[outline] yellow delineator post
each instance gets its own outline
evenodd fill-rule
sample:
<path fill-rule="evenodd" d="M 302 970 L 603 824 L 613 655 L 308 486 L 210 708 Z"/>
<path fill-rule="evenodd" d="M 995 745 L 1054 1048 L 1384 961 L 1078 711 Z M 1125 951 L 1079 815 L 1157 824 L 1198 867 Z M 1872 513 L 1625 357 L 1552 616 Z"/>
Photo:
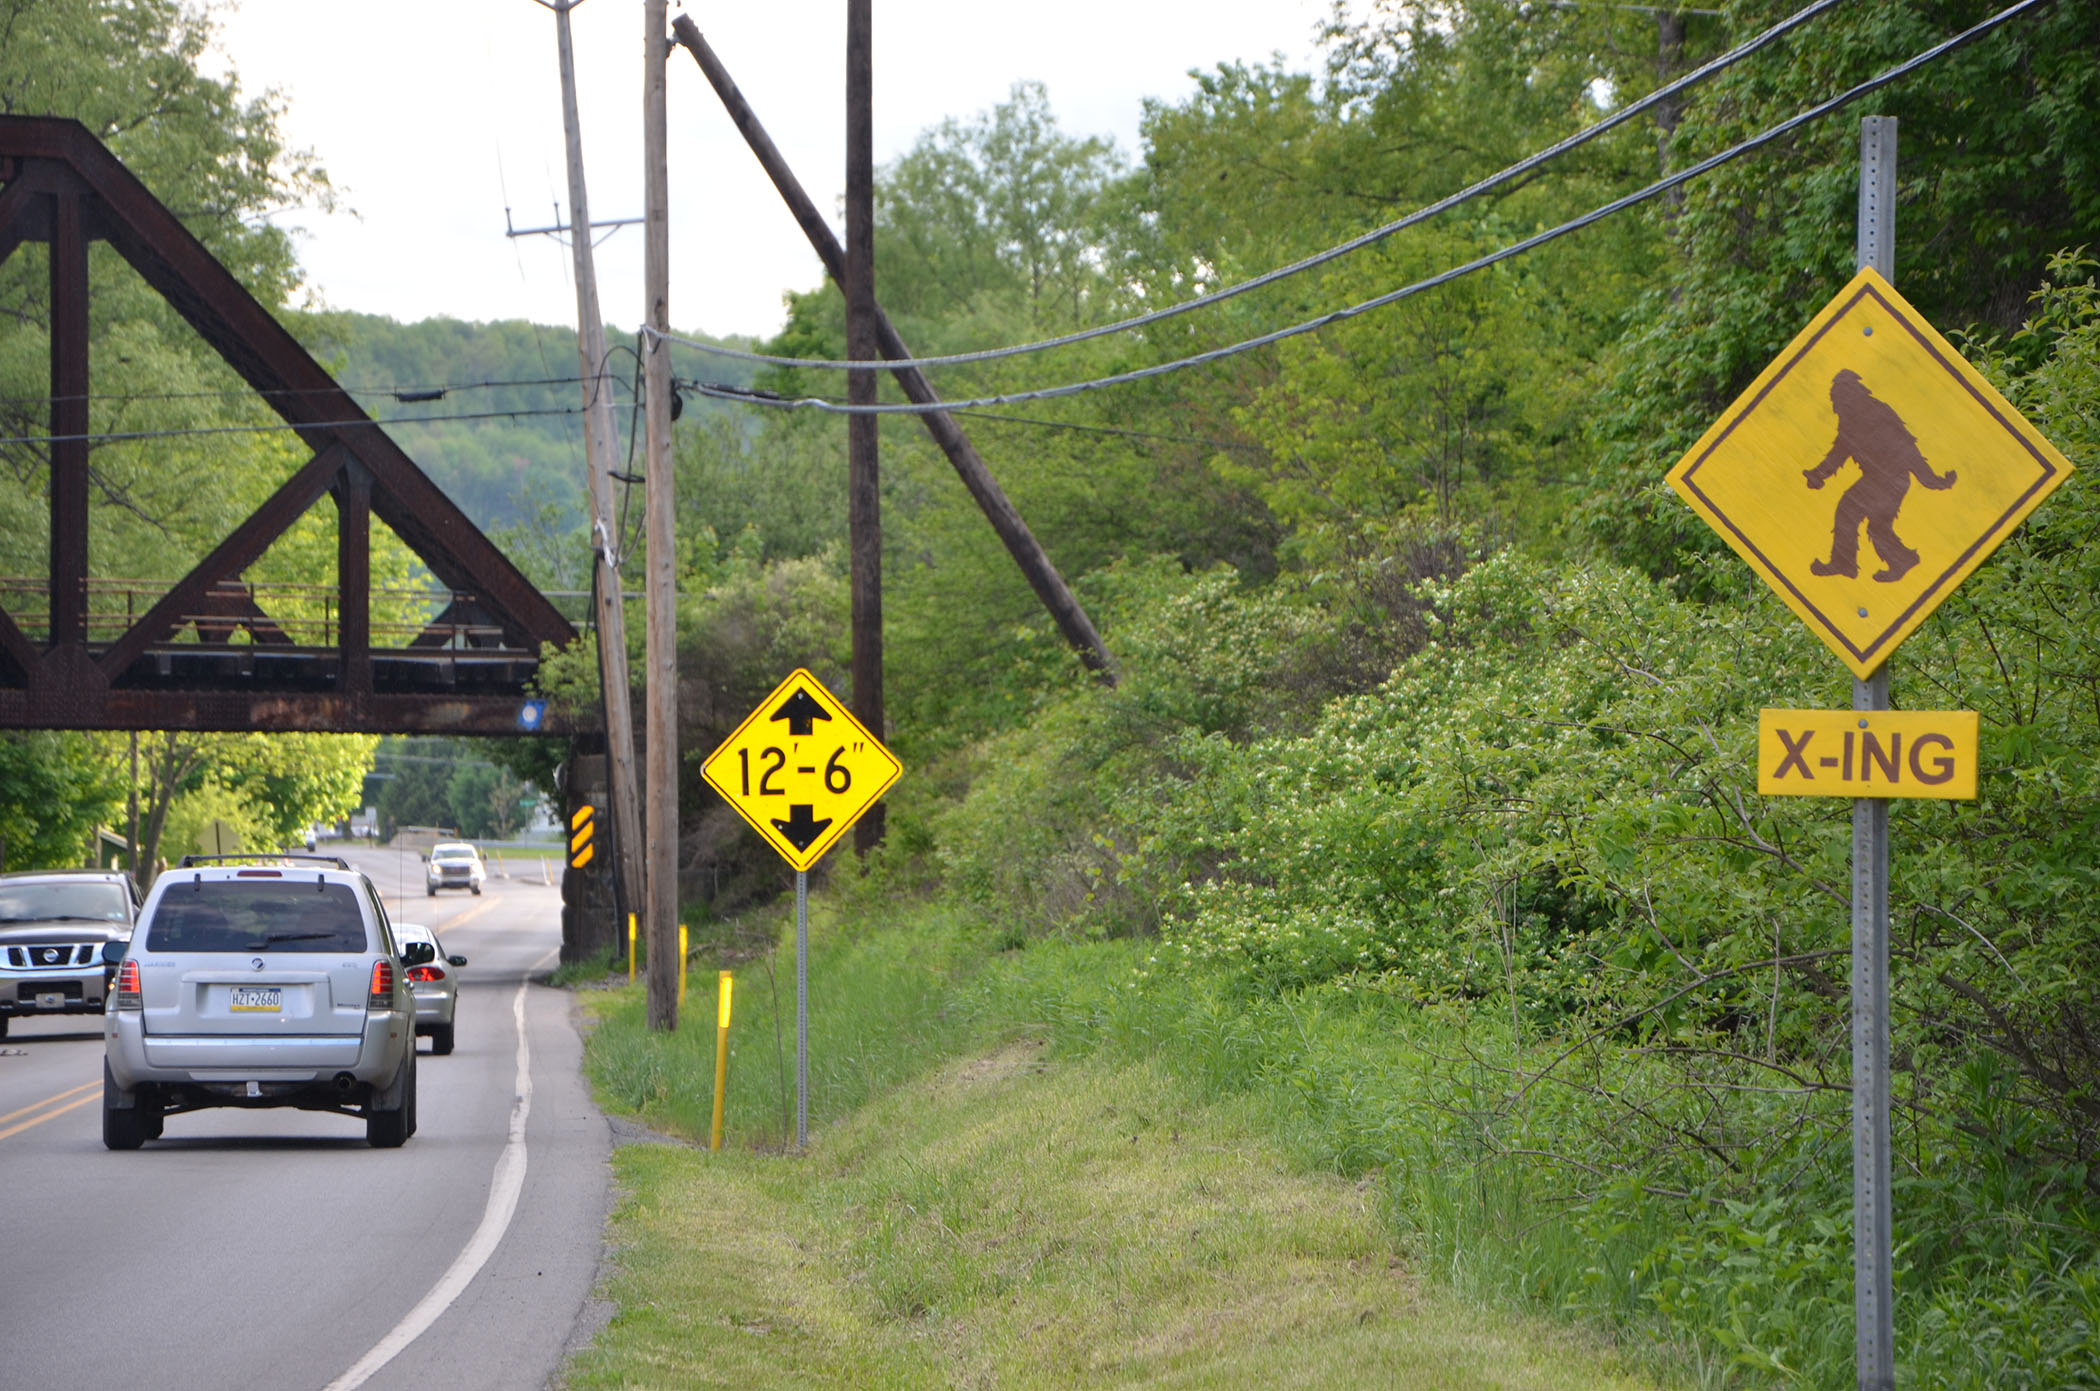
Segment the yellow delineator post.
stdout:
<path fill-rule="evenodd" d="M 681 1011 L 684 1004 L 686 992 L 688 942 L 688 928 L 681 922 L 678 926 L 678 947 L 679 953 L 677 999 Z"/>
<path fill-rule="evenodd" d="M 637 932 L 636 917 L 635 913 L 629 913 L 627 919 L 627 967 L 628 983 L 633 985 L 635 978 L 635 956 Z"/>
<path fill-rule="evenodd" d="M 731 1016 L 732 986 L 732 972 L 725 970 L 718 972 L 718 1022 L 716 1064 L 710 1147 L 711 1152 L 720 1152 L 723 1135 L 723 1119 L 726 1084 L 727 1039 Z"/>

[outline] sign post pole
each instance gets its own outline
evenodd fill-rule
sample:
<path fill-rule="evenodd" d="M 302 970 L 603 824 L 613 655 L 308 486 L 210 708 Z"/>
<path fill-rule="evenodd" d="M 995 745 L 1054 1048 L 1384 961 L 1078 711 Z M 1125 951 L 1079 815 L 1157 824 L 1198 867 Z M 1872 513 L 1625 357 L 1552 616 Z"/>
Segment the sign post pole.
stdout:
<path fill-rule="evenodd" d="M 1888 949 L 1889 799 L 1856 798 L 1852 815 L 1852 1081 L 1856 1370 L 1858 1391 L 1893 1391 L 1892 1207 L 1890 1185 Z M 1856 269 L 1872 269 L 1893 283 L 1897 119 L 1871 115 L 1862 119 Z M 1864 678 L 1855 677 L 1852 706 L 1857 712 L 1889 710 L 1889 672 L 1885 662 Z"/>
<path fill-rule="evenodd" d="M 798 1151 L 806 1149 L 808 1132 L 808 1010 L 807 987 L 808 923 L 807 873 L 804 869 L 796 871 L 796 1025 L 797 1047 L 796 1076 L 796 1144 Z"/>

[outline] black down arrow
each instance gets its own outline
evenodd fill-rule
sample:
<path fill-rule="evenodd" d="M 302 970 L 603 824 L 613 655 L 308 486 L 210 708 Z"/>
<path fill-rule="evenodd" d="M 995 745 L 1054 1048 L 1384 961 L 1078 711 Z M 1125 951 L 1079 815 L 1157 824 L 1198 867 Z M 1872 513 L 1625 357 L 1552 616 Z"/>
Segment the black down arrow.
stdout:
<path fill-rule="evenodd" d="M 791 804 L 788 819 L 770 818 L 770 824 L 800 852 L 805 852 L 833 822 L 831 818 L 817 819 L 813 818 L 813 806 L 808 804 Z"/>
<path fill-rule="evenodd" d="M 806 688 L 798 686 L 793 694 L 784 701 L 769 718 L 774 721 L 787 720 L 791 737 L 805 737 L 813 734 L 813 720 L 830 721 L 832 717 Z"/>

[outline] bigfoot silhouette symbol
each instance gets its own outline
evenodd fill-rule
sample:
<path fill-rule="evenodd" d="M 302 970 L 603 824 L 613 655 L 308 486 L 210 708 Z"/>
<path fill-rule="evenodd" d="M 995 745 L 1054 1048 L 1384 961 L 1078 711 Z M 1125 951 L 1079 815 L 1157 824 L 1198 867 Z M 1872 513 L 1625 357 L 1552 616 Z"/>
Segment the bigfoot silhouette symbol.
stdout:
<path fill-rule="evenodd" d="M 1930 490 L 1946 490 L 1956 483 L 1956 471 L 1937 474 L 1922 456 L 1915 438 L 1892 407 L 1874 396 L 1856 372 L 1845 368 L 1834 376 L 1829 395 L 1838 418 L 1837 437 L 1821 463 L 1803 473 L 1808 487 L 1819 491 L 1849 457 L 1857 462 L 1861 475 L 1839 498 L 1834 515 L 1830 560 L 1811 562 L 1810 569 L 1816 576 L 1857 578 L 1859 534 L 1861 523 L 1884 567 L 1872 577 L 1879 582 L 1895 582 L 1918 564 L 1920 556 L 1900 540 L 1892 528 L 1913 477 Z"/>

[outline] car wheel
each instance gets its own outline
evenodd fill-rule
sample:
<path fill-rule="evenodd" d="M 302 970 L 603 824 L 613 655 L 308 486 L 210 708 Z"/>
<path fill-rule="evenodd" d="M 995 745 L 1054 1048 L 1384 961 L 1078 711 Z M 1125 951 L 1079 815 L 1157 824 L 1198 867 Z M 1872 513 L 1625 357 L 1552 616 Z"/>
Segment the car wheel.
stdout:
<path fill-rule="evenodd" d="M 455 1039 L 455 1028 L 451 1023 L 433 1028 L 429 1035 L 432 1041 L 432 1054 L 437 1055 L 449 1055 L 454 1051 Z"/>
<path fill-rule="evenodd" d="M 391 1110 L 370 1110 L 367 1114 L 367 1138 L 369 1146 L 377 1148 L 394 1148 L 404 1144 L 412 1129 L 414 1094 L 414 1053 L 412 1049 L 401 1064 L 406 1073 L 401 1083 L 402 1089 L 398 1106 Z"/>
<path fill-rule="evenodd" d="M 113 1150 L 137 1150 L 148 1137 L 145 1113 L 137 1107 L 119 1108 L 116 1103 L 121 1091 L 115 1083 L 105 1058 L 104 1067 L 103 1140 L 106 1148 Z"/>
<path fill-rule="evenodd" d="M 470 886 L 472 894 L 479 896 L 482 892 L 482 887 L 478 882 Z"/>
<path fill-rule="evenodd" d="M 11 1017 L 0 1013 L 0 1038 L 6 1038 Z"/>
<path fill-rule="evenodd" d="M 434 886 L 427 886 L 427 896 L 435 897 L 437 893 L 437 888 Z"/>

